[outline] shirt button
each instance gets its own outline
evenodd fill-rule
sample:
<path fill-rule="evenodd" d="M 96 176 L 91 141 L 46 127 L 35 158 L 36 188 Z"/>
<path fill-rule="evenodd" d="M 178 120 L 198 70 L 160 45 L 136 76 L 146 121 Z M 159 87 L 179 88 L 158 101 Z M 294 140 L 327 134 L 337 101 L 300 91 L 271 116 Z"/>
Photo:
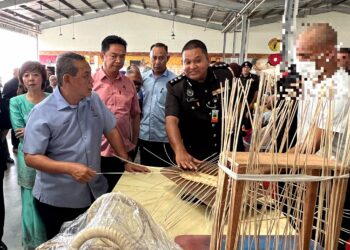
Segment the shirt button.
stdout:
<path fill-rule="evenodd" d="M 215 127 L 215 123 L 212 123 L 212 127 Z"/>
<path fill-rule="evenodd" d="M 195 108 L 194 106 L 191 107 L 193 111 Z"/>
<path fill-rule="evenodd" d="M 209 91 L 206 90 L 203 92 L 207 93 Z"/>
<path fill-rule="evenodd" d="M 217 147 L 217 144 L 214 144 L 214 147 Z"/>
<path fill-rule="evenodd" d="M 209 115 L 211 115 L 211 112 L 209 112 Z"/>
<path fill-rule="evenodd" d="M 214 139 L 216 136 L 216 134 L 213 134 Z"/>

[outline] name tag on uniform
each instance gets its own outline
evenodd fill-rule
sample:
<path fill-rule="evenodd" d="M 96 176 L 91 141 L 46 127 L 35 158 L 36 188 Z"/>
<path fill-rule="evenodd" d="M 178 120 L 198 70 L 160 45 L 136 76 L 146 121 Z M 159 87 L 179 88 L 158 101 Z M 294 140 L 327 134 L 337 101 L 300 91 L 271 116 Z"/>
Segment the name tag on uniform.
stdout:
<path fill-rule="evenodd" d="M 218 123 L 219 119 L 219 110 L 215 109 L 213 111 L 212 109 L 211 122 L 214 123 Z"/>

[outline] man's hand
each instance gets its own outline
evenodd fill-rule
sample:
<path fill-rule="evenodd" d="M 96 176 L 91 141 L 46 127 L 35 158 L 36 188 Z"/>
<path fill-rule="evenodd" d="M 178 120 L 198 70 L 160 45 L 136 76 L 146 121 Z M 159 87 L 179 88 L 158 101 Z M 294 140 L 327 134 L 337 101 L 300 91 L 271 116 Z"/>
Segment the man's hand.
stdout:
<path fill-rule="evenodd" d="M 19 138 L 17 139 L 22 138 L 24 137 L 25 128 L 18 128 L 17 130 L 16 128 L 15 134 L 16 138 Z"/>
<path fill-rule="evenodd" d="M 148 173 L 151 171 L 147 168 L 142 166 L 135 165 L 130 163 L 126 163 L 125 166 L 125 170 L 128 172 L 134 173 L 137 172 L 144 173 Z"/>
<path fill-rule="evenodd" d="M 203 162 L 199 160 L 190 155 L 187 151 L 183 150 L 183 151 L 176 152 L 176 162 L 178 166 L 184 169 L 193 170 L 197 170 L 198 163 L 199 164 Z"/>
<path fill-rule="evenodd" d="M 74 179 L 80 183 L 84 183 L 83 184 L 88 182 L 96 175 L 96 171 L 95 171 L 88 167 L 82 164 L 78 163 L 71 163 L 71 167 L 69 173 Z"/>

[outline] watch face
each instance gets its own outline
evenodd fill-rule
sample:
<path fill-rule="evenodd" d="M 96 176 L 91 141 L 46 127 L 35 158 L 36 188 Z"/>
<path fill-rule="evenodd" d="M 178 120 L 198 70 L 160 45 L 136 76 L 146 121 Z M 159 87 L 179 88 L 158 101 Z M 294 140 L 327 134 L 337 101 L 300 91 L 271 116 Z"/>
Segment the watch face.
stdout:
<path fill-rule="evenodd" d="M 189 97 L 192 97 L 194 95 L 194 91 L 190 88 L 189 87 L 186 91 L 186 95 Z"/>

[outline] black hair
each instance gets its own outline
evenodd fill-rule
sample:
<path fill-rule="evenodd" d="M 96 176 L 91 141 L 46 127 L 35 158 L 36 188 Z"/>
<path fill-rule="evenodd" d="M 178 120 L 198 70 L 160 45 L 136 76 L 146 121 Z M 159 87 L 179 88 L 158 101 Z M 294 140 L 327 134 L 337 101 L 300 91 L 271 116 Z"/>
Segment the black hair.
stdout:
<path fill-rule="evenodd" d="M 118 36 L 114 35 L 110 35 L 103 39 L 103 40 L 101 44 L 101 51 L 104 53 L 108 51 L 111 44 L 118 44 L 123 45 L 126 51 L 127 43 L 123 38 L 122 38 Z"/>
<path fill-rule="evenodd" d="M 196 39 L 195 39 L 188 41 L 184 46 L 181 53 L 182 53 L 187 50 L 190 50 L 198 48 L 202 50 L 203 53 L 207 56 L 208 56 L 208 53 L 206 45 L 201 41 Z"/>
<path fill-rule="evenodd" d="M 167 54 L 168 52 L 168 46 L 163 43 L 157 43 L 153 44 L 150 48 L 150 52 L 154 47 L 163 48 L 164 48 Z"/>
<path fill-rule="evenodd" d="M 19 70 L 19 74 L 18 78 L 21 85 L 22 84 L 24 87 L 23 79 L 22 79 L 25 72 L 30 72 L 37 71 L 41 74 L 42 78 L 42 82 L 41 89 L 45 89 L 45 84 L 47 79 L 47 75 L 46 71 L 45 66 L 40 63 L 41 62 L 33 61 L 28 61 L 24 63 L 23 64 Z"/>
<path fill-rule="evenodd" d="M 74 64 L 75 61 L 80 61 L 84 60 L 85 62 L 85 57 L 81 55 L 71 52 L 67 52 L 58 56 L 57 62 L 56 64 L 57 78 L 58 86 L 62 86 L 64 74 L 68 74 L 74 76 L 77 74 L 78 70 Z"/>

